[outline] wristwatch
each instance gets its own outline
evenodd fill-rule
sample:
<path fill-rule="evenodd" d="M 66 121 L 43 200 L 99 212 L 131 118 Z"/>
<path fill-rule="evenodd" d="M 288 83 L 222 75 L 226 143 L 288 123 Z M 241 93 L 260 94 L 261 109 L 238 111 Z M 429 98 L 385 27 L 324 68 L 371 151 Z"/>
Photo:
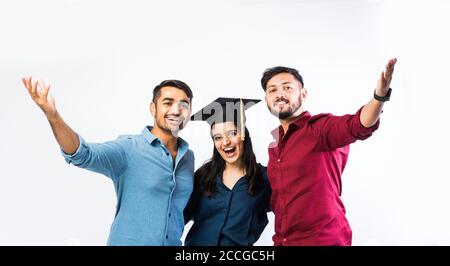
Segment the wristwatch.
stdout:
<path fill-rule="evenodd" d="M 385 102 L 390 100 L 390 98 L 392 90 L 390 87 L 386 95 L 384 96 L 378 96 L 376 93 L 376 89 L 374 92 L 374 98 L 379 101 L 381 102 Z"/>

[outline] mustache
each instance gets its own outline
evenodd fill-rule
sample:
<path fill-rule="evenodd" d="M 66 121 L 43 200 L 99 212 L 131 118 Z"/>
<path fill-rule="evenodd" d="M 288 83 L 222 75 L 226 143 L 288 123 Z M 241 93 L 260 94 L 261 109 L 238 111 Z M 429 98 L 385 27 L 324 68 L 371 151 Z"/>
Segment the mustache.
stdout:
<path fill-rule="evenodd" d="M 273 103 L 275 104 L 281 102 L 289 103 L 289 100 L 288 100 L 284 98 L 277 98 Z"/>

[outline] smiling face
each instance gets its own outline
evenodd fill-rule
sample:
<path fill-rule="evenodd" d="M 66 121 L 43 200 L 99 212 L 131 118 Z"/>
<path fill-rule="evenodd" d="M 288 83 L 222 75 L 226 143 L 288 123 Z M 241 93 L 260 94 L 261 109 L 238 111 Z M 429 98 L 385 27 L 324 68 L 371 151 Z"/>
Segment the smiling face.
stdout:
<path fill-rule="evenodd" d="M 153 101 L 151 104 L 151 112 L 155 120 L 155 127 L 157 127 L 163 131 L 170 133 L 175 136 L 177 136 L 178 132 L 185 127 L 189 119 L 191 111 L 190 100 L 184 91 L 180 89 L 175 87 L 168 86 L 161 88 L 160 95 L 157 100 L 156 105 Z"/>
<path fill-rule="evenodd" d="M 223 123 L 217 123 L 212 126 L 211 132 L 214 144 L 216 149 L 227 164 L 240 164 L 244 149 L 244 142 L 241 137 L 236 126 L 233 122 L 225 122 Z"/>
<path fill-rule="evenodd" d="M 302 104 L 306 97 L 306 89 L 302 85 L 292 74 L 288 73 L 281 73 L 272 77 L 267 83 L 265 100 L 268 108 L 273 115 L 277 116 L 281 120 L 287 119 L 291 117 L 295 117 L 301 114 L 303 109 Z"/>

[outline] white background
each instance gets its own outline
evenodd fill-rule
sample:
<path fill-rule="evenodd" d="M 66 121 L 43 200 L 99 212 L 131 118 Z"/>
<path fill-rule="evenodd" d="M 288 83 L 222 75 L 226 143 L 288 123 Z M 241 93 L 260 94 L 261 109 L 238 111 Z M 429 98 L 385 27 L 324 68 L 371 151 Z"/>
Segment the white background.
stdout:
<path fill-rule="evenodd" d="M 0 5 L 0 245 L 105 245 L 116 202 L 112 183 L 108 178 L 65 164 L 46 120 L 22 86 L 20 78 L 27 74 L 51 82 L 58 109 L 67 122 L 88 141 L 100 142 L 116 138 L 120 134 L 138 134 L 146 124 L 153 124 L 149 111 L 152 88 L 164 79 L 174 78 L 186 81 L 194 91 L 193 113 L 219 96 L 264 98 L 259 82 L 263 69 L 277 65 L 296 67 L 304 77 L 309 94 L 306 107 L 311 113 L 330 112 L 338 115 L 353 113 L 371 98 L 378 76 L 389 58 L 398 57 L 393 83 L 392 101 L 385 105 L 380 128 L 370 139 L 352 145 L 350 156 L 343 178 L 343 199 L 352 228 L 354 245 L 450 245 L 450 209 L 448 143 L 449 50 L 450 0 L 409 1 L 391 0 L 368 1 L 246 0 L 171 1 L 1 0 Z M 252 135 L 258 161 L 267 164 L 267 146 L 271 139 L 269 131 L 279 123 L 268 111 L 263 102 L 247 111 L 248 126 Z M 190 122 L 182 134 L 196 154 L 197 168 L 213 153 L 206 123 Z M 273 215 L 257 245 L 272 245 Z"/>

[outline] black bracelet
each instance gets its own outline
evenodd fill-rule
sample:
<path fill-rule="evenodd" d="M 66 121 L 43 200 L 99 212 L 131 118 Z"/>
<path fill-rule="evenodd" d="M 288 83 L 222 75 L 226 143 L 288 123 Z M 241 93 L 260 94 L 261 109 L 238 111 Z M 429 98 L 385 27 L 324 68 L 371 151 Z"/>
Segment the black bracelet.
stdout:
<path fill-rule="evenodd" d="M 376 89 L 374 92 L 374 98 L 379 101 L 381 102 L 385 102 L 390 100 L 390 98 L 392 90 L 390 87 L 386 95 L 384 96 L 378 96 L 376 93 Z"/>

